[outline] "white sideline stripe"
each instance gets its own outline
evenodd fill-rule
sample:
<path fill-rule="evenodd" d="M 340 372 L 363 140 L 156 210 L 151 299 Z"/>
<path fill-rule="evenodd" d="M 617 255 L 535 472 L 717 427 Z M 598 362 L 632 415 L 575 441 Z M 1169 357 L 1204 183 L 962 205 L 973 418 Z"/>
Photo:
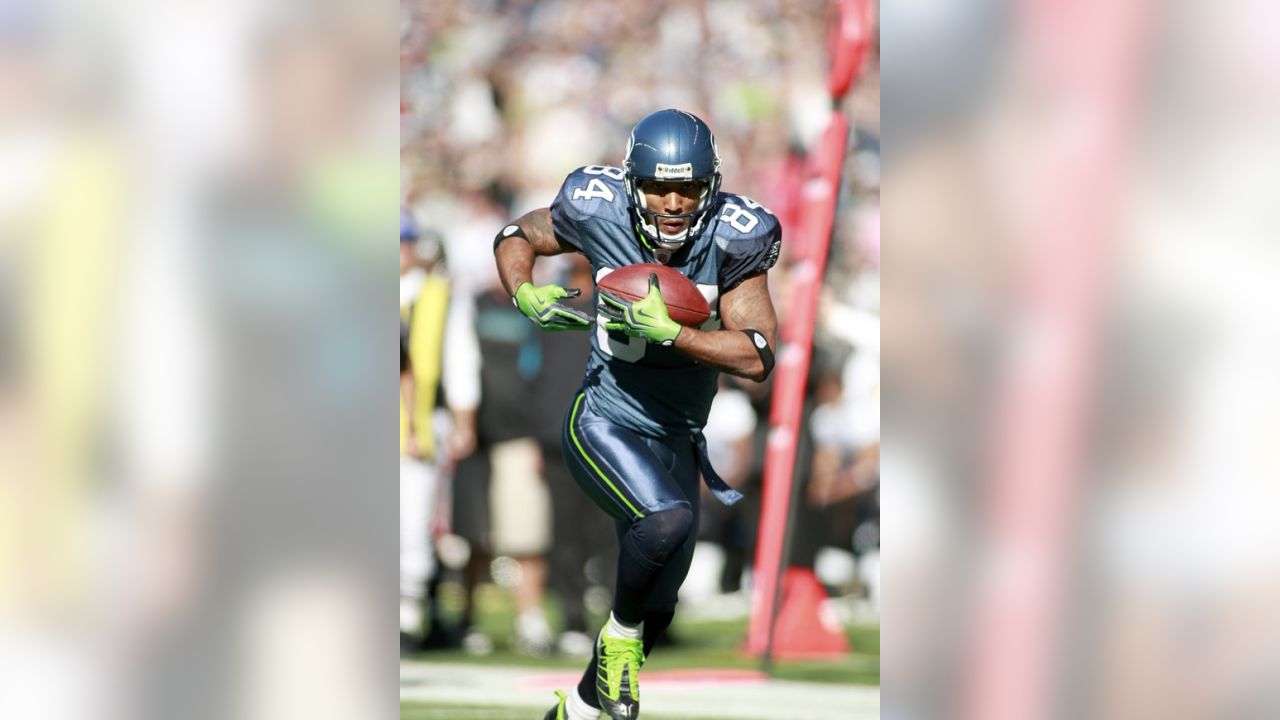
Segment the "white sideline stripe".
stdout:
<path fill-rule="evenodd" d="M 708 684 L 680 682 L 654 682 L 642 690 L 644 717 L 656 720 L 694 716 L 727 720 L 827 720 L 833 717 L 849 720 L 878 720 L 880 708 L 879 687 L 773 680 L 764 680 L 753 684 L 734 684 L 732 692 L 725 693 Z M 401 700 L 438 704 L 482 704 L 545 711 L 555 699 L 549 691 L 527 691 L 531 678 L 541 680 L 548 675 L 545 669 L 411 661 L 401 663 Z M 576 677 L 577 673 L 566 673 L 566 677 Z"/>

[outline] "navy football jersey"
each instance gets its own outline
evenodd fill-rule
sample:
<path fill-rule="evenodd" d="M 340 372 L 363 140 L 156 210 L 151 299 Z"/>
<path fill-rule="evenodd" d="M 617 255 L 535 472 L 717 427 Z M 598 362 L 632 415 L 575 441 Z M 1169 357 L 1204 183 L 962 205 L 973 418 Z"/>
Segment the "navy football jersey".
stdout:
<path fill-rule="evenodd" d="M 597 322 L 583 388 L 593 411 L 643 435 L 656 436 L 697 431 L 704 427 L 717 386 L 718 372 L 675 350 L 604 329 L 605 318 L 597 311 Z M 690 278 L 706 298 L 713 313 L 701 329 L 719 329 L 719 295 L 738 286 L 749 275 L 769 269 L 777 260 L 781 238 L 781 229 L 774 215 L 749 198 L 721 191 L 704 231 L 673 256 L 668 266 Z M 643 245 L 631 220 L 621 168 L 589 165 L 569 174 L 550 209 L 555 234 L 589 259 L 596 284 L 611 271 L 628 265 L 656 262 L 650 250 Z"/>

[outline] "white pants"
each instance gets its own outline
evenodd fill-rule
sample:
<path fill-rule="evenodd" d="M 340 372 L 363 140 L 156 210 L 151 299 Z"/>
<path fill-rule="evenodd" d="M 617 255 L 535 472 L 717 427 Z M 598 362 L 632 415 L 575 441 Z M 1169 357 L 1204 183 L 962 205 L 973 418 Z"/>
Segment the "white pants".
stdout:
<path fill-rule="evenodd" d="M 438 470 L 433 463 L 400 456 L 400 585 L 402 629 L 415 631 L 420 622 L 420 605 L 427 581 L 434 571 L 434 554 L 431 550 L 431 534 L 430 521 L 433 516 Z"/>

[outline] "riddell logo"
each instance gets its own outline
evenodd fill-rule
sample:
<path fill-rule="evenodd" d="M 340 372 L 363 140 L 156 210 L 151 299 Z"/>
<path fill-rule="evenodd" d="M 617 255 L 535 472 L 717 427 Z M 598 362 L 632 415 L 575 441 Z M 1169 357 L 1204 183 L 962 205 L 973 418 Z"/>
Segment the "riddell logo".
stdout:
<path fill-rule="evenodd" d="M 663 179 L 692 179 L 692 164 L 688 163 L 672 165 L 657 163 L 655 177 Z"/>

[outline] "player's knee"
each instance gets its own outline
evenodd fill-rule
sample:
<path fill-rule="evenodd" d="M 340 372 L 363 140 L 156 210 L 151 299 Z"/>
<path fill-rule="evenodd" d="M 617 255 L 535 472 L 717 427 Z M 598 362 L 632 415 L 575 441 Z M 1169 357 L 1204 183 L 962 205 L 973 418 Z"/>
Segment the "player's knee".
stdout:
<path fill-rule="evenodd" d="M 663 564 L 681 547 L 688 538 L 693 528 L 693 512 L 688 508 L 682 506 L 654 513 L 636 522 L 628 532 L 634 549 L 646 560 L 652 563 Z"/>

